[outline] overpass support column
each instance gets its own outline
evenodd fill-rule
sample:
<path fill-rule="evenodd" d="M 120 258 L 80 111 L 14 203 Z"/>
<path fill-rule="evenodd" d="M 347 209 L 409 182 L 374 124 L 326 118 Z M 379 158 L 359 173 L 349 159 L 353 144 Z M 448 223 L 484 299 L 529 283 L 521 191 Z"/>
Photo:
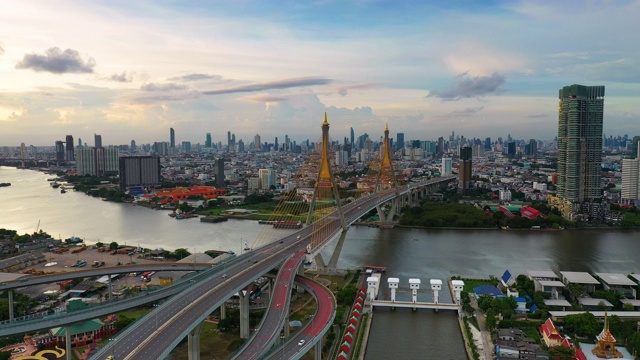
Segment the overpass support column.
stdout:
<path fill-rule="evenodd" d="M 66 358 L 67 360 L 71 360 L 73 359 L 71 347 L 71 339 L 70 326 L 68 325 L 66 326 L 65 327 L 65 340 Z"/>
<path fill-rule="evenodd" d="M 222 320 L 226 319 L 226 300 L 225 303 L 224 301 L 220 307 L 220 320 Z"/>
<path fill-rule="evenodd" d="M 112 299 L 112 284 L 111 275 L 108 275 L 108 300 L 111 301 Z"/>
<path fill-rule="evenodd" d="M 188 360 L 200 360 L 200 336 L 201 332 L 204 322 L 202 322 L 192 330 L 188 335 Z"/>
<path fill-rule="evenodd" d="M 346 237 L 347 231 L 342 231 L 340 235 L 340 237 L 335 249 L 334 250 L 328 264 L 328 270 L 334 272 L 336 271 L 337 267 L 337 263 L 343 247 L 344 242 Z"/>
<path fill-rule="evenodd" d="M 8 294 L 9 306 L 9 320 L 12 321 L 14 320 L 14 308 L 13 291 L 14 290 L 11 289 L 7 290 Z"/>
<path fill-rule="evenodd" d="M 319 341 L 315 346 L 315 352 L 314 350 L 315 356 L 315 360 L 322 360 L 322 341 Z"/>
<path fill-rule="evenodd" d="M 249 297 L 250 295 L 248 291 L 244 290 L 239 290 L 240 326 L 240 337 L 244 339 L 248 339 L 250 335 L 249 322 Z"/>

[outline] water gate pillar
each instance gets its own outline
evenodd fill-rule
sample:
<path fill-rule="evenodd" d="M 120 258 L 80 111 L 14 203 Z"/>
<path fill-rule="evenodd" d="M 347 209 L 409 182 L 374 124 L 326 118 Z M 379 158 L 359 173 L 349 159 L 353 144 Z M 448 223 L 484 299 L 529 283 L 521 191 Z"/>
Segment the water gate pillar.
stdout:
<path fill-rule="evenodd" d="M 433 302 L 436 304 L 440 303 L 439 302 L 439 291 L 442 290 L 442 280 L 438 279 L 431 279 L 430 281 L 432 293 L 433 293 Z"/>
<path fill-rule="evenodd" d="M 379 285 L 379 278 L 377 277 L 373 277 L 373 276 L 367 278 L 368 297 L 369 301 L 371 301 L 375 300 L 376 296 L 377 289 Z"/>
<path fill-rule="evenodd" d="M 460 297 L 464 287 L 464 282 L 461 280 L 452 280 L 451 282 L 453 286 L 454 294 L 455 292 L 456 302 L 459 306 L 460 304 Z"/>
<path fill-rule="evenodd" d="M 396 301 L 396 289 L 398 289 L 399 285 L 399 278 L 388 278 L 388 283 L 391 293 L 391 301 L 394 302 Z"/>
<path fill-rule="evenodd" d="M 202 322 L 192 330 L 188 335 L 188 360 L 200 360 L 200 336 L 201 332 L 204 322 Z"/>
<path fill-rule="evenodd" d="M 245 290 L 239 290 L 240 325 L 240 337 L 244 339 L 248 339 L 250 335 L 249 322 L 249 292 Z"/>
<path fill-rule="evenodd" d="M 420 279 L 410 278 L 409 280 L 409 284 L 410 288 L 412 291 L 412 302 L 415 303 L 417 302 L 417 293 L 420 287 L 421 281 Z"/>

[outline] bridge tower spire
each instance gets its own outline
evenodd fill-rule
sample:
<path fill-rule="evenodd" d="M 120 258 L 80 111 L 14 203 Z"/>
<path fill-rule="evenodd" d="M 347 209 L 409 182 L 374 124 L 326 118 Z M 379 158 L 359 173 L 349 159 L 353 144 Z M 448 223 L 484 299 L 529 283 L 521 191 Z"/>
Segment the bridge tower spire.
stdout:
<path fill-rule="evenodd" d="M 393 182 L 393 186 L 398 192 L 398 186 L 396 177 L 395 172 L 391 158 L 391 152 L 389 134 L 388 122 L 385 126 L 384 134 L 384 138 L 382 146 L 382 151 L 379 171 L 378 172 L 374 189 L 377 192 L 383 190 L 383 186 L 384 184 L 380 181 L 382 180 L 387 183 Z M 382 178 L 383 171 L 386 178 Z"/>
<path fill-rule="evenodd" d="M 329 160 L 329 124 L 327 120 L 327 113 L 325 112 L 322 127 L 322 143 L 320 165 L 316 182 L 314 186 L 313 195 L 308 214 L 306 224 L 310 225 L 314 213 L 318 197 L 327 192 L 332 192 L 339 215 L 343 231 L 347 231 L 347 227 L 342 208 L 337 186 L 334 179 Z"/>

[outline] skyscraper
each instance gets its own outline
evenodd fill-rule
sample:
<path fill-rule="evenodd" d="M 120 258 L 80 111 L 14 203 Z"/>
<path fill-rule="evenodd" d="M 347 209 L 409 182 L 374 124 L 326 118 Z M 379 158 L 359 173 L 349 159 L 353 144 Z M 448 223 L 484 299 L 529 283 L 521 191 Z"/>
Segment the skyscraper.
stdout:
<path fill-rule="evenodd" d="M 66 135 L 66 143 L 65 160 L 68 161 L 73 161 L 75 160 L 74 151 L 74 145 L 73 136 L 71 135 Z"/>
<path fill-rule="evenodd" d="M 170 146 L 171 148 L 175 148 L 175 130 L 172 128 L 170 128 Z"/>
<path fill-rule="evenodd" d="M 64 142 L 60 140 L 59 140 L 55 142 L 55 149 L 56 157 L 56 161 L 60 162 L 65 160 L 65 155 Z"/>
<path fill-rule="evenodd" d="M 400 150 L 404 148 L 405 146 L 404 133 L 397 133 L 396 138 L 397 139 L 396 150 Z"/>
<path fill-rule="evenodd" d="M 355 151 L 355 133 L 353 127 L 351 127 L 350 130 L 350 144 L 353 150 L 354 149 Z"/>
<path fill-rule="evenodd" d="M 259 134 L 256 134 L 254 138 L 254 151 L 261 151 L 261 138 Z"/>
<path fill-rule="evenodd" d="M 605 86 L 586 86 L 574 84 L 570 86 L 566 86 L 559 90 L 558 151 L 558 173 L 557 196 L 563 200 L 574 203 L 601 197 L 601 170 L 603 126 L 603 114 Z"/>
<path fill-rule="evenodd" d="M 221 188 L 225 186 L 224 162 L 224 159 L 220 158 L 217 158 L 215 162 L 215 166 L 216 170 L 215 175 L 215 183 L 217 187 Z M 238 143 L 242 143 L 241 141 Z"/>
<path fill-rule="evenodd" d="M 101 135 L 95 134 L 94 132 L 94 147 L 99 148 L 103 146 L 102 144 L 102 140 Z"/>
<path fill-rule="evenodd" d="M 207 148 L 211 148 L 212 146 L 212 140 L 211 133 L 206 133 L 205 147 Z"/>

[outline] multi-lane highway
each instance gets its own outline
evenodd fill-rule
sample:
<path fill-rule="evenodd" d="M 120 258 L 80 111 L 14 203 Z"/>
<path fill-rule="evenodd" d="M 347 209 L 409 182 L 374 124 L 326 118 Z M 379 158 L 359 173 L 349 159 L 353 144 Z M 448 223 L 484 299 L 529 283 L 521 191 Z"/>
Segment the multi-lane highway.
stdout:
<path fill-rule="evenodd" d="M 224 274 L 216 273 L 197 282 L 188 290 L 176 295 L 148 315 L 118 335 L 92 357 L 92 359 L 101 359 L 112 354 L 118 359 L 160 359 L 166 357 L 181 340 L 207 316 L 233 294 L 239 291 L 258 277 L 283 263 L 293 254 L 306 247 L 310 240 L 313 227 L 308 226 L 276 242 L 260 247 L 229 262 Z M 345 220 L 350 224 L 376 206 L 410 190 L 407 185 L 398 189 L 394 189 L 364 197 L 344 206 Z M 323 231 L 326 236 L 322 244 L 313 244 L 317 247 L 324 245 L 341 230 L 335 211 L 329 217 L 334 218 L 333 224 L 326 224 L 330 231 Z M 450 181 L 449 177 L 414 185 L 419 186 L 430 183 Z"/>

